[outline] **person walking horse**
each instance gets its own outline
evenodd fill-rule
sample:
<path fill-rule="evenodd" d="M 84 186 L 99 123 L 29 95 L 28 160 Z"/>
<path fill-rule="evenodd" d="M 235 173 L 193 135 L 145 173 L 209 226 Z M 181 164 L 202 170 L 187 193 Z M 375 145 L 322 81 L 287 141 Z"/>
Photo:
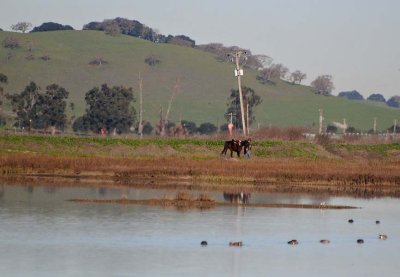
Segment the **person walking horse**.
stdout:
<path fill-rule="evenodd" d="M 243 147 L 244 147 L 244 153 L 245 155 L 249 155 L 249 152 L 251 148 L 251 144 L 250 143 L 251 139 L 246 140 L 242 141 L 240 140 L 236 140 L 232 139 L 232 140 L 225 141 L 224 145 L 224 149 L 222 150 L 221 155 L 225 155 L 225 157 L 228 150 L 228 148 L 231 152 L 231 157 L 233 157 L 233 152 L 236 152 L 238 157 L 240 157 L 240 154 Z"/>

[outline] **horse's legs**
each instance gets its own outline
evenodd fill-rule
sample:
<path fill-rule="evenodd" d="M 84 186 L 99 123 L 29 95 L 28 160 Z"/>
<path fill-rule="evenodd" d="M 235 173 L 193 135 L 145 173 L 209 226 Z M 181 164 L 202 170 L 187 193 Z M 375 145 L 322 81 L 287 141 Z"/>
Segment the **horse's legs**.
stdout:
<path fill-rule="evenodd" d="M 222 154 L 226 155 L 227 149 L 225 146 L 220 155 L 224 155 Z"/>

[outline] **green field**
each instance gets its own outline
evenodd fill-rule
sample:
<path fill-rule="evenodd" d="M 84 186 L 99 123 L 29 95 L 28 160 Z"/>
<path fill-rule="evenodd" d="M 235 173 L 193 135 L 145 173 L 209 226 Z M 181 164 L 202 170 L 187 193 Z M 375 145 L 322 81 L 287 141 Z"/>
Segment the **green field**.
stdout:
<path fill-rule="evenodd" d="M 234 64 L 219 62 L 210 54 L 195 49 L 168 44 L 157 44 L 125 35 L 110 36 L 98 31 L 59 31 L 23 34 L 6 32 L 0 32 L 0 41 L 11 35 L 19 39 L 22 47 L 12 50 L 0 46 L 0 72 L 8 75 L 9 83 L 4 86 L 6 93 L 20 92 L 30 81 L 34 81 L 43 88 L 49 84 L 56 83 L 66 88 L 70 93 L 70 101 L 75 103 L 77 116 L 81 115 L 85 109 L 84 95 L 90 89 L 105 83 L 112 85 L 122 85 L 134 88 L 136 97 L 138 97 L 138 74 L 140 73 L 144 81 L 144 118 L 154 126 L 158 117 L 160 106 L 166 110 L 176 77 L 181 80 L 182 89 L 172 107 L 170 118 L 173 122 L 182 119 L 193 121 L 197 123 L 210 122 L 219 126 L 226 122 L 224 115 L 228 96 L 231 88 L 237 88 L 237 83 L 233 73 Z M 318 125 L 319 108 L 324 109 L 326 122 L 341 121 L 345 117 L 349 125 L 362 130 L 368 130 L 372 128 L 374 116 L 378 118 L 378 130 L 383 130 L 392 125 L 394 119 L 400 119 L 400 110 L 388 107 L 384 105 L 366 101 L 351 101 L 336 97 L 327 97 L 315 95 L 309 87 L 289 84 L 280 80 L 274 85 L 263 85 L 256 80 L 257 71 L 245 70 L 243 85 L 253 88 L 261 97 L 263 101 L 256 109 L 256 123 L 251 127 L 282 126 L 313 126 Z M 145 58 L 152 54 L 160 56 L 161 62 L 158 66 L 150 67 L 144 62 Z M 87 64 L 98 55 L 109 63 L 101 66 L 94 66 Z M 26 60 L 30 43 L 33 47 L 34 60 Z M 50 57 L 50 61 L 43 61 L 40 57 L 46 54 Z M 6 57 L 10 52 L 15 56 L 9 60 Z"/>

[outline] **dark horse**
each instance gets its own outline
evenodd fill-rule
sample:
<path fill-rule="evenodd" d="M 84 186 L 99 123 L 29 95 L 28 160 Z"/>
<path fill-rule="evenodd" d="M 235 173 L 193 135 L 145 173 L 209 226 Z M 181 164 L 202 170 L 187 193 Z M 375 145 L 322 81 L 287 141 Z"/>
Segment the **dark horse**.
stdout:
<path fill-rule="evenodd" d="M 240 154 L 243 147 L 244 147 L 244 153 L 245 155 L 248 154 L 251 148 L 251 140 L 249 137 L 249 139 L 241 141 L 242 140 L 236 140 L 232 139 L 232 140 L 225 141 L 224 148 L 221 153 L 221 155 L 226 155 L 228 148 L 231 152 L 231 157 L 233 156 L 233 152 L 236 152 L 238 157 L 240 157 Z"/>

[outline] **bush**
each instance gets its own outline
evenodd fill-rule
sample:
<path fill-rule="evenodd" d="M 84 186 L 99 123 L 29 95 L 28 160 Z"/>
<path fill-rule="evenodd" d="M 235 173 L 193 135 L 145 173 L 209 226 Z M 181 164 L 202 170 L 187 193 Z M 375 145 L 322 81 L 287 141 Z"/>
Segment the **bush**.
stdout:
<path fill-rule="evenodd" d="M 92 65 L 96 65 L 100 66 L 104 64 L 106 64 L 109 62 L 105 60 L 101 57 L 97 57 L 89 61 L 89 64 Z"/>
<path fill-rule="evenodd" d="M 338 94 L 338 97 L 342 97 L 346 98 L 350 100 L 364 100 L 363 96 L 357 91 L 355 90 L 351 91 L 347 91 L 341 92 Z"/>
<path fill-rule="evenodd" d="M 400 96 L 394 96 L 390 98 L 386 103 L 388 106 L 397 108 L 400 107 Z"/>
<path fill-rule="evenodd" d="M 337 133 L 338 129 L 335 125 L 328 125 L 326 131 L 328 133 Z"/>
<path fill-rule="evenodd" d="M 150 135 L 152 133 L 153 129 L 152 125 L 148 122 L 146 122 L 143 126 L 142 133 L 145 135 Z"/>
<path fill-rule="evenodd" d="M 379 94 L 372 94 L 366 99 L 372 101 L 381 102 L 385 103 L 386 101 L 383 95 Z"/>
<path fill-rule="evenodd" d="M 19 41 L 16 37 L 12 36 L 9 36 L 5 38 L 2 43 L 3 47 L 7 48 L 11 48 L 12 49 L 20 47 L 20 45 Z"/>
<path fill-rule="evenodd" d="M 147 56 L 144 61 L 146 61 L 144 62 L 150 66 L 154 66 L 159 64 L 160 63 L 161 63 L 160 57 L 156 55 L 149 55 L 151 56 Z"/>
<path fill-rule="evenodd" d="M 197 127 L 195 123 L 190 121 L 182 120 L 181 124 L 182 124 L 188 133 L 189 134 L 193 134 L 197 132 Z"/>
<path fill-rule="evenodd" d="M 211 134 L 216 132 L 217 131 L 217 127 L 214 124 L 210 123 L 206 122 L 208 123 L 203 123 L 199 126 L 198 131 L 201 134 Z"/>
<path fill-rule="evenodd" d="M 38 32 L 53 31 L 70 30 L 74 30 L 71 26 L 67 25 L 63 25 L 58 23 L 50 22 L 46 22 L 39 26 L 32 28 L 34 29 L 30 32 Z"/>

